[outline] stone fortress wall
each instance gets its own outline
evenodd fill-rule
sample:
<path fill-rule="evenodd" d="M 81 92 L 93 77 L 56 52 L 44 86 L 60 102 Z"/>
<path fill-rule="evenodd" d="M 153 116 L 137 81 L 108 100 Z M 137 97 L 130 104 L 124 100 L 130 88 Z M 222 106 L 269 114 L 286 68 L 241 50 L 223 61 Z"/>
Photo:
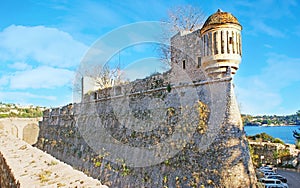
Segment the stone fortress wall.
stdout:
<path fill-rule="evenodd" d="M 203 185 L 209 187 L 219 186 L 236 187 L 248 187 L 255 184 L 254 174 L 248 149 L 248 144 L 245 137 L 233 91 L 231 77 L 215 80 L 190 83 L 176 85 L 171 83 L 171 91 L 165 87 L 169 82 L 156 76 L 155 78 L 149 78 L 121 89 L 116 94 L 116 89 L 97 91 L 96 95 L 92 93 L 86 96 L 85 103 L 69 105 L 59 109 L 53 109 L 45 112 L 43 120 L 40 124 L 40 132 L 37 147 L 93 177 L 100 179 L 103 184 L 113 187 L 196 187 Z M 112 162 L 109 157 L 114 151 L 109 151 L 99 154 L 95 148 L 94 142 L 105 142 L 98 133 L 104 130 L 95 122 L 103 122 L 102 126 L 106 128 L 107 133 L 122 144 L 130 144 L 134 147 L 146 148 L 160 143 L 172 135 L 175 129 L 180 126 L 179 122 L 188 126 L 196 125 L 195 131 L 191 133 L 191 138 L 182 149 L 172 157 L 153 165 L 145 167 L 131 167 L 130 162 L 120 157 L 120 162 Z M 150 131 L 137 131 L 127 128 L 122 122 L 122 118 L 126 118 L 131 113 L 136 119 L 141 120 L 145 129 L 150 125 L 156 123 L 155 129 Z M 115 109 L 115 105 L 127 103 L 131 108 L 122 115 L 122 109 Z M 91 140 L 85 135 L 88 131 L 89 135 L 100 140 Z M 164 83 L 159 88 L 154 88 L 156 83 Z M 193 118 L 187 119 L 187 114 L 194 114 Z M 134 159 L 140 157 L 132 155 Z M 84 128 L 80 125 L 89 125 Z M 156 106 L 155 102 L 161 103 Z"/>
<path fill-rule="evenodd" d="M 156 75 L 124 85 L 95 91 L 84 96 L 82 103 L 66 106 L 60 109 L 53 109 L 45 112 L 43 120 L 40 124 L 40 132 L 37 147 L 66 162 L 76 168 L 100 180 L 106 185 L 114 187 L 255 187 L 256 180 L 250 157 L 248 145 L 234 93 L 232 77 L 238 68 L 241 56 L 240 49 L 240 35 L 241 26 L 232 14 L 219 11 L 209 17 L 202 28 L 193 32 L 188 31 L 179 33 L 171 38 L 171 70 L 161 75 Z M 224 30 L 236 32 L 233 34 L 223 36 Z M 233 50 L 237 45 L 239 49 L 237 53 Z M 229 50 L 225 50 L 225 42 Z M 216 48 L 220 53 L 211 49 Z"/>

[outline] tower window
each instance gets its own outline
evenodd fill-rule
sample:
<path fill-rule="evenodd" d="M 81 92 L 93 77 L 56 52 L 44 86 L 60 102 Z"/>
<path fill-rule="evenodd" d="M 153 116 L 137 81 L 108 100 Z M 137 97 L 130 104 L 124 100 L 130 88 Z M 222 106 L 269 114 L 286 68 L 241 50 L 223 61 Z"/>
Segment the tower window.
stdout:
<path fill-rule="evenodd" d="M 206 52 L 206 56 L 209 56 L 209 49 L 210 51 L 209 46 L 209 35 L 206 34 L 205 37 L 206 35 L 205 39 L 206 37 L 206 47 L 205 45 Z"/>
<path fill-rule="evenodd" d="M 198 59 L 198 63 L 197 67 L 200 68 L 201 66 L 201 57 L 198 57 L 197 61 Z"/>
<path fill-rule="evenodd" d="M 98 95 L 97 92 L 94 92 L 94 100 L 97 100 L 98 99 Z"/>
<path fill-rule="evenodd" d="M 203 56 L 206 56 L 206 35 L 204 35 L 203 38 Z"/>
<path fill-rule="evenodd" d="M 224 33 L 225 32 L 221 31 L 221 53 L 224 54 Z"/>
<path fill-rule="evenodd" d="M 213 36 L 214 40 L 214 54 L 218 54 L 218 45 L 217 36 L 217 32 L 215 32 Z"/>
<path fill-rule="evenodd" d="M 233 42 L 232 48 L 232 52 L 235 53 L 235 43 L 234 38 L 235 36 L 233 30 L 232 32 L 232 37 L 233 39 L 232 44 Z"/>
<path fill-rule="evenodd" d="M 229 37 L 229 44 L 232 44 L 233 42 L 233 41 L 232 37 Z"/>
<path fill-rule="evenodd" d="M 239 43 L 238 47 L 239 49 L 239 54 L 242 55 L 242 53 L 241 49 L 242 51 L 241 46 L 241 37 L 239 33 L 238 37 Z"/>
<path fill-rule="evenodd" d="M 182 68 L 185 69 L 186 67 L 186 61 L 184 59 L 182 63 Z"/>
<path fill-rule="evenodd" d="M 236 39 L 237 49 L 236 47 L 237 51 L 237 54 L 240 54 L 240 52 L 239 49 L 240 51 L 239 46 L 239 41 L 240 43 L 239 39 L 239 35 L 240 34 L 236 33 Z"/>
<path fill-rule="evenodd" d="M 209 39 L 208 48 L 209 49 L 208 54 L 209 56 L 212 55 L 212 43 L 213 45 L 212 40 L 212 33 L 210 32 L 208 36 Z"/>
<path fill-rule="evenodd" d="M 229 55 L 230 51 L 230 44 L 229 46 L 230 42 L 229 32 L 227 30 L 226 34 L 227 34 L 226 40 L 228 41 L 226 41 L 227 45 L 227 52 Z"/>
<path fill-rule="evenodd" d="M 239 34 L 239 50 L 241 56 L 242 54 L 242 45 L 241 36 Z"/>

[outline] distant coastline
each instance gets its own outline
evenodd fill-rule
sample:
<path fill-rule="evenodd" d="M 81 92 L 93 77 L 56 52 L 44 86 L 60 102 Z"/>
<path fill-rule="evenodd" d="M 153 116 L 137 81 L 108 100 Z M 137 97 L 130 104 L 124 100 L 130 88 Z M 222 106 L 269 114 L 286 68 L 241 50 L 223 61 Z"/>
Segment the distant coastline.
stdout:
<path fill-rule="evenodd" d="M 292 124 L 288 125 L 284 124 L 275 124 L 277 125 L 273 124 L 269 124 L 271 125 L 265 124 L 244 124 L 244 126 L 251 127 L 251 126 L 264 127 L 285 127 L 296 126 L 300 126 L 300 124 Z"/>
<path fill-rule="evenodd" d="M 43 114 L 43 111 L 47 108 L 43 107 L 35 106 L 31 105 L 27 106 L 23 106 L 16 104 L 8 104 L 0 102 L 0 119 L 5 118 L 41 118 Z"/>
<path fill-rule="evenodd" d="M 248 115 L 242 115 L 242 118 L 244 126 L 262 126 L 266 127 L 266 126 L 270 127 L 281 126 L 295 126 L 300 125 L 300 110 L 298 110 L 295 114 L 289 115 L 260 115 L 256 116 Z"/>

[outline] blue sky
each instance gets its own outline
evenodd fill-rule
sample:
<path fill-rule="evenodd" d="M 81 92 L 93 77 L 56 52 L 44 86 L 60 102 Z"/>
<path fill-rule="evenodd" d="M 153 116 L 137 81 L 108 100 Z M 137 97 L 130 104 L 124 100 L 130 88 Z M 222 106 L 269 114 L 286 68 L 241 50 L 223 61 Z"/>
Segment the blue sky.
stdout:
<path fill-rule="evenodd" d="M 1 1 L 0 13 L 0 101 L 8 103 L 31 104 L 45 106 L 61 106 L 72 102 L 72 84 L 76 70 L 89 47 L 99 38 L 109 32 L 124 25 L 142 21 L 159 21 L 166 20 L 168 8 L 189 4 L 199 7 L 208 16 L 220 8 L 224 11 L 230 12 L 237 17 L 243 27 L 242 37 L 243 47 L 243 53 L 242 62 L 235 78 L 235 89 L 242 113 L 254 114 L 292 114 L 300 109 L 299 95 L 300 91 L 300 55 L 299 51 L 300 37 L 300 1 L 270 0 L 221 1 L 213 0 L 183 1 L 112 1 L 48 0 L 42 1 L 26 0 L 22 1 L 14 0 Z M 143 48 L 135 47 L 135 51 Z M 120 58 L 125 58 L 124 54 Z"/>

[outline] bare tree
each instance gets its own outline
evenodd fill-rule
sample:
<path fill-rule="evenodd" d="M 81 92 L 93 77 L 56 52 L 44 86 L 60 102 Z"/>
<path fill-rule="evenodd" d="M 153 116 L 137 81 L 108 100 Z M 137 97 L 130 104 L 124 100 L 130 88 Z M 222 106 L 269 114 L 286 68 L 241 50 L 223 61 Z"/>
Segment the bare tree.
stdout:
<path fill-rule="evenodd" d="M 187 5 L 185 6 L 181 6 L 173 8 L 169 10 L 168 15 L 169 19 L 166 22 L 171 24 L 173 28 L 172 28 L 175 32 L 186 31 L 194 31 L 198 29 L 202 26 L 204 22 L 205 16 L 204 12 L 199 8 L 191 5 Z"/>
<path fill-rule="evenodd" d="M 170 66 L 171 64 L 171 46 L 166 44 L 174 34 L 185 31 L 192 32 L 196 30 L 201 28 L 204 23 L 205 19 L 205 15 L 203 11 L 198 7 L 197 7 L 190 5 L 185 5 L 187 6 L 182 6 L 171 8 L 168 12 L 168 17 L 166 21 L 163 22 L 166 23 L 167 27 L 163 26 L 164 32 L 163 30 L 163 34 L 161 37 L 162 44 L 160 45 L 159 46 L 159 50 L 158 48 L 160 58 L 163 63 Z"/>
<path fill-rule="evenodd" d="M 77 71 L 75 79 L 73 82 L 73 98 L 74 102 L 80 102 L 85 94 L 90 91 L 94 91 L 94 90 L 107 88 L 126 83 L 126 82 L 122 80 L 122 72 L 119 64 L 118 64 L 114 66 L 110 66 L 107 64 L 104 65 L 100 64 L 87 64 L 82 67 Z"/>
<path fill-rule="evenodd" d="M 179 32 L 187 31 L 192 32 L 196 30 L 201 28 L 204 23 L 205 19 L 205 15 L 203 11 L 199 8 L 191 5 L 185 5 L 187 6 L 182 6 L 171 8 L 168 12 L 168 16 L 167 20 L 163 22 L 167 25 L 163 25 L 163 30 L 164 28 L 163 34 L 161 37 L 162 44 L 159 47 L 159 56 L 161 57 L 161 61 L 166 64 L 169 65 L 171 64 L 171 47 L 170 45 L 166 45 L 167 41 L 169 41 L 172 36 L 173 35 Z"/>
<path fill-rule="evenodd" d="M 103 67 L 98 67 L 101 69 L 99 70 L 96 69 L 97 73 L 94 75 L 96 75 L 95 79 L 95 83 L 98 88 L 102 89 L 110 87 L 112 87 L 115 85 L 121 84 L 121 72 L 120 65 L 118 65 L 114 68 L 110 68 L 106 63 Z"/>

